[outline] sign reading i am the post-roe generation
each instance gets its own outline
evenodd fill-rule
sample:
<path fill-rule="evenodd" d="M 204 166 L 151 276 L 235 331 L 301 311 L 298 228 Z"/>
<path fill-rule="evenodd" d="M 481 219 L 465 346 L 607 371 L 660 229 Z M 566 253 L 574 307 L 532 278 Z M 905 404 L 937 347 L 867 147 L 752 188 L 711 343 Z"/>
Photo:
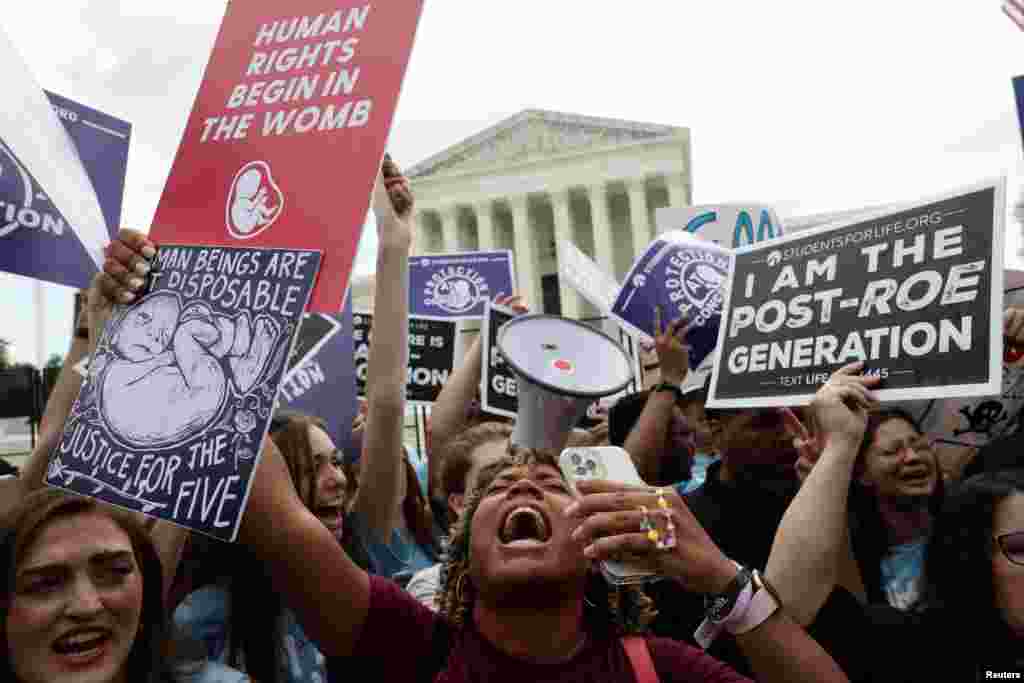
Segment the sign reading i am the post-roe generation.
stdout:
<path fill-rule="evenodd" d="M 807 403 L 835 369 L 855 361 L 865 360 L 866 372 L 883 378 L 877 396 L 884 401 L 993 394 L 1001 387 L 1003 216 L 1005 208 L 1005 179 L 967 188 L 854 223 L 836 224 L 740 249 L 735 254 L 718 341 L 718 356 L 709 397 L 708 407 L 755 407 Z"/>

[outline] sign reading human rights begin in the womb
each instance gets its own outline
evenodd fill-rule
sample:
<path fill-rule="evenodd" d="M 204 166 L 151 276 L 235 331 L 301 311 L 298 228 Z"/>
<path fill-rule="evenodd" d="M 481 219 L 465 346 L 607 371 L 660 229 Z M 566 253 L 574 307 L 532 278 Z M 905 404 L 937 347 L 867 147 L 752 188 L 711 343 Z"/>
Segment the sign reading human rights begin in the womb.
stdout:
<path fill-rule="evenodd" d="M 371 3 L 364 0 L 293 0 L 285 4 L 268 0 L 230 2 L 155 217 L 151 235 L 157 241 L 260 247 L 312 248 L 323 251 L 322 271 L 309 304 L 312 311 L 332 313 L 340 311 L 374 183 L 379 168 L 422 7 L 422 0 Z"/>
<path fill-rule="evenodd" d="M 708 402 L 709 407 L 751 407 L 806 403 L 837 368 L 854 361 L 865 360 L 867 372 L 883 378 L 877 396 L 884 401 L 999 394 L 1002 385 L 1003 219 L 1005 208 L 1005 180 L 965 188 L 873 217 L 831 225 L 736 250 L 718 337 L 718 354 Z"/>

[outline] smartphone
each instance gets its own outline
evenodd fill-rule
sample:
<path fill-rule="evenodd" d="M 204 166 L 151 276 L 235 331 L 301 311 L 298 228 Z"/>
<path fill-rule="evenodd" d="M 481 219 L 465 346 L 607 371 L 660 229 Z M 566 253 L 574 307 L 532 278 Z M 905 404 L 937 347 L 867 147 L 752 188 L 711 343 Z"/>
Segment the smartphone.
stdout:
<path fill-rule="evenodd" d="M 645 482 L 641 479 L 631 458 L 626 451 L 618 447 L 609 446 L 605 447 L 574 447 L 563 450 L 559 459 L 559 466 L 574 492 L 578 493 L 575 482 L 594 479 L 614 481 L 635 486 L 646 486 Z M 641 583 L 658 578 L 656 574 L 641 566 L 628 563 L 611 561 L 601 561 L 601 572 L 610 584 L 617 586 Z"/>

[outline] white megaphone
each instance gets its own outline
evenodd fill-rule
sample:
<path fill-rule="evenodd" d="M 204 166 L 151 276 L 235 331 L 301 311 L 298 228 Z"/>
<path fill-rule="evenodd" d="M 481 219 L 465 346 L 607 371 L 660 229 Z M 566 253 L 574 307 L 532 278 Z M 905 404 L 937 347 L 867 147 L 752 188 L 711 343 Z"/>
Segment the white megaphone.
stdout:
<path fill-rule="evenodd" d="M 518 405 L 517 420 L 511 439 L 513 444 L 528 448 L 562 450 L 572 428 L 585 413 L 589 405 L 599 398 L 621 391 L 633 378 L 632 360 L 624 349 L 606 334 L 578 321 L 551 315 L 534 314 L 517 317 L 504 324 L 497 334 L 497 348 L 518 377 Z"/>

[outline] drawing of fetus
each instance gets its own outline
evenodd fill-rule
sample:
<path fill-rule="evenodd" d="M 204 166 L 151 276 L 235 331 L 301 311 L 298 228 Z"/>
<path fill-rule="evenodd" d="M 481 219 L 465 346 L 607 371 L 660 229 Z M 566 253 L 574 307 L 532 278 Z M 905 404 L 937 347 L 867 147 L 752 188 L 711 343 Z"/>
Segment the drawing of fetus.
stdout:
<path fill-rule="evenodd" d="M 269 167 L 263 162 L 253 162 L 243 167 L 235 178 L 229 198 L 229 227 L 235 236 L 243 238 L 254 236 L 270 225 L 278 216 L 282 207 L 282 195 L 274 183 L 269 171 Z M 272 189 L 277 195 L 278 204 L 269 207 L 268 189 Z"/>
<path fill-rule="evenodd" d="M 241 395 L 247 393 L 262 375 L 282 335 L 280 324 L 263 314 L 251 324 L 249 313 L 244 311 L 232 317 L 214 314 L 206 304 L 196 303 L 183 309 L 177 293 L 159 292 L 148 297 L 125 313 L 111 341 L 112 353 L 100 377 L 100 411 L 112 432 L 123 441 L 141 448 L 158 448 L 180 443 L 208 427 L 220 414 L 229 396 L 230 381 Z"/>

